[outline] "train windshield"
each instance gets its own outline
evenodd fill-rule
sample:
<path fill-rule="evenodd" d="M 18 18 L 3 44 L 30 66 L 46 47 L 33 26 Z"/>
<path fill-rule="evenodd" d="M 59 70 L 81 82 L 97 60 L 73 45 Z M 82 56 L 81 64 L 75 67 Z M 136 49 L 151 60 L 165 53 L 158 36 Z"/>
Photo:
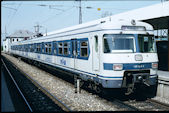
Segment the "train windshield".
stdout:
<path fill-rule="evenodd" d="M 138 35 L 138 40 L 139 48 L 139 52 L 145 53 L 149 53 L 154 52 L 156 51 L 155 46 L 154 40 L 153 39 L 153 35 Z"/>
<path fill-rule="evenodd" d="M 105 34 L 104 37 L 104 53 L 108 53 L 119 52 L 134 52 L 134 35 L 129 35 L 125 34 L 127 35 L 121 34 Z"/>

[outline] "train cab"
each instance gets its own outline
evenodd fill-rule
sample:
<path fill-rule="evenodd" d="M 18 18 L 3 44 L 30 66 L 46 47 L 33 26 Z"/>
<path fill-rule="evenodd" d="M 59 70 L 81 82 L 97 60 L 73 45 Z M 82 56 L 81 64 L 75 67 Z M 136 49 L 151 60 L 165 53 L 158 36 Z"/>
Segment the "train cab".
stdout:
<path fill-rule="evenodd" d="M 109 24 L 105 27 L 107 31 L 109 28 L 109 31 L 103 33 L 102 43 L 103 47 L 102 49 L 103 51 L 101 56 L 100 54 L 100 58 L 102 63 L 103 68 L 102 73 L 104 73 L 102 85 L 107 88 L 127 88 L 127 93 L 131 93 L 136 85 L 144 85 L 148 86 L 148 87 L 156 84 L 157 82 L 157 77 L 158 59 L 156 51 L 156 49 L 153 32 L 153 28 L 151 25 L 141 22 L 132 20 L 131 25 L 123 23 L 119 28 L 115 27 L 118 29 L 111 30 L 111 24 Z"/>

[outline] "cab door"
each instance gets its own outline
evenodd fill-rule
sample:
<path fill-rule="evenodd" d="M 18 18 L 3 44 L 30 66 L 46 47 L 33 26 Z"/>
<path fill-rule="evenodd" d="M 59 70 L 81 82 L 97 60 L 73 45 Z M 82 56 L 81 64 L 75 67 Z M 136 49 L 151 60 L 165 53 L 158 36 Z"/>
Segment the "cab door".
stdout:
<path fill-rule="evenodd" d="M 92 49 L 93 55 L 92 56 L 93 70 L 94 71 L 99 71 L 100 69 L 100 60 L 99 47 L 99 42 L 98 35 L 94 35 L 92 39 L 93 39 L 93 43 L 92 46 L 93 44 Z"/>

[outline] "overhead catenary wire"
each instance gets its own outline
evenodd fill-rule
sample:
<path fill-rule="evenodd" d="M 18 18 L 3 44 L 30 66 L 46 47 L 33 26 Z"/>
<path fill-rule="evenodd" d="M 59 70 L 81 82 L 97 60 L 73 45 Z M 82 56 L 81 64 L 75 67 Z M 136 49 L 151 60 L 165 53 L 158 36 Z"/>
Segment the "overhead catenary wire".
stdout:
<path fill-rule="evenodd" d="M 69 11 L 75 7 L 70 7 L 72 8 L 69 8 L 57 14 L 53 15 L 53 16 L 46 19 L 40 22 L 39 22 L 42 26 L 43 27 L 44 27 L 43 24 L 48 22 L 49 20 L 53 19 L 57 16 L 61 15 L 68 11 Z M 32 27 L 28 28 L 31 29 L 32 29 Z"/>
<path fill-rule="evenodd" d="M 7 7 L 2 5 L 2 7 L 10 9 L 17 11 L 17 9 L 11 7 Z"/>
<path fill-rule="evenodd" d="M 54 15 L 54 16 L 48 18 L 42 21 L 41 23 L 44 23 L 50 20 L 56 16 L 61 15 L 66 12 L 71 10 L 71 9 L 75 7 L 70 7 L 72 8 L 69 8 L 59 13 Z"/>
<path fill-rule="evenodd" d="M 48 4 L 21 4 L 24 5 L 29 5 L 40 6 L 40 7 L 44 6 L 45 7 L 46 6 L 51 7 L 74 7 L 79 8 L 78 4 L 77 6 L 75 5 L 62 5 Z M 119 10 L 128 10 L 131 8 L 114 8 L 110 7 L 112 8 L 108 7 L 101 7 L 101 9 L 106 9 Z M 82 9 L 87 9 L 85 8 L 89 9 L 89 8 L 93 9 L 97 9 L 98 7 L 91 6 L 85 7 L 81 6 Z M 15 4 L 2 4 L 5 5 L 19 5 L 17 3 Z M 59 9 L 57 10 L 62 10 L 60 9 Z M 55 8 L 53 8 L 53 9 L 54 9 Z M 56 9 L 57 9 L 58 8 L 56 8 Z"/>
<path fill-rule="evenodd" d="M 49 4 L 44 3 L 46 4 L 41 3 L 43 4 L 40 3 L 36 4 L 38 3 L 33 4 L 27 3 L 28 4 L 22 3 L 3 3 L 2 6 L 5 7 L 11 6 L 16 5 L 14 6 L 18 5 L 19 6 L 15 9 L 16 13 L 15 11 L 14 13 L 11 17 L 10 19 L 9 17 L 9 21 L 7 25 L 8 28 L 8 30 L 14 18 L 17 13 L 20 6 L 23 5 L 29 5 L 41 7 L 44 6 L 48 6 L 46 7 L 54 10 L 62 11 L 60 13 L 53 15 L 55 16 L 49 17 L 41 22 L 44 23 L 45 23 L 59 15 L 63 14 L 63 12 L 67 12 L 69 10 L 73 8 L 80 8 L 78 7 L 80 6 L 76 5 L 71 4 L 73 5 L 58 4 L 52 3 L 54 4 L 48 3 Z M 96 7 L 90 6 L 84 6 L 84 5 L 80 7 L 83 9 L 97 9 Z M 107 8 L 101 8 L 104 9 L 114 9 L 116 8 L 111 8 L 105 7 Z M 64 9 L 60 9 L 56 7 L 60 7 L 64 8 Z M 125 9 L 116 9 L 119 10 L 127 10 Z M 64 10 L 67 6 L 68 9 L 66 10 Z"/>
<path fill-rule="evenodd" d="M 8 29 L 10 28 L 10 25 L 16 14 L 18 10 L 22 4 L 22 2 L 21 2 L 16 9 L 17 10 L 13 13 L 12 17 L 7 25 Z"/>

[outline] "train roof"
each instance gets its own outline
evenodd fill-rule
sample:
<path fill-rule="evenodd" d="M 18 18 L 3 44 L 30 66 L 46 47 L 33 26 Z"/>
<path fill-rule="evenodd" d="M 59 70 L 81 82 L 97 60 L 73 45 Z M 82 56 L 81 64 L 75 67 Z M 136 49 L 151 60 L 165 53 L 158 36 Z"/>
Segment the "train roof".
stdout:
<path fill-rule="evenodd" d="M 153 29 L 153 28 L 150 24 L 143 22 L 139 21 L 130 20 L 121 20 L 123 19 L 117 20 L 113 20 L 110 18 L 103 18 L 105 19 L 101 19 L 94 21 L 90 22 L 77 25 L 70 27 L 55 31 L 48 33 L 48 35 L 46 36 L 44 36 L 36 38 L 26 40 L 18 42 L 19 45 L 19 43 L 24 42 L 29 42 L 41 40 L 44 40 L 55 37 L 55 36 L 60 37 L 58 36 L 68 35 L 66 36 L 74 34 L 83 33 L 94 31 L 103 30 L 121 30 L 121 28 L 123 25 L 128 26 L 143 26 L 148 30 L 152 31 Z M 17 44 L 17 42 L 15 43 L 12 44 Z M 134 25 L 133 22 L 133 21 L 134 21 Z"/>
<path fill-rule="evenodd" d="M 90 28 L 95 26 L 96 27 L 97 25 L 101 25 L 103 30 L 105 27 L 102 26 L 107 26 L 107 27 L 111 25 L 117 28 L 114 29 L 118 29 L 120 26 L 120 29 L 122 24 L 129 25 L 128 23 L 130 23 L 134 20 L 115 19 L 114 19 L 111 17 L 105 17 L 107 18 L 102 18 L 97 20 L 88 22 L 86 23 L 80 24 L 73 26 L 69 27 L 54 31 L 47 33 L 49 35 L 53 35 L 55 34 L 68 32 L 77 30 L 81 29 Z M 152 30 L 153 30 L 153 28 L 150 24 L 143 22 L 137 20 L 136 23 L 140 24 L 138 25 L 146 26 L 147 29 Z"/>

